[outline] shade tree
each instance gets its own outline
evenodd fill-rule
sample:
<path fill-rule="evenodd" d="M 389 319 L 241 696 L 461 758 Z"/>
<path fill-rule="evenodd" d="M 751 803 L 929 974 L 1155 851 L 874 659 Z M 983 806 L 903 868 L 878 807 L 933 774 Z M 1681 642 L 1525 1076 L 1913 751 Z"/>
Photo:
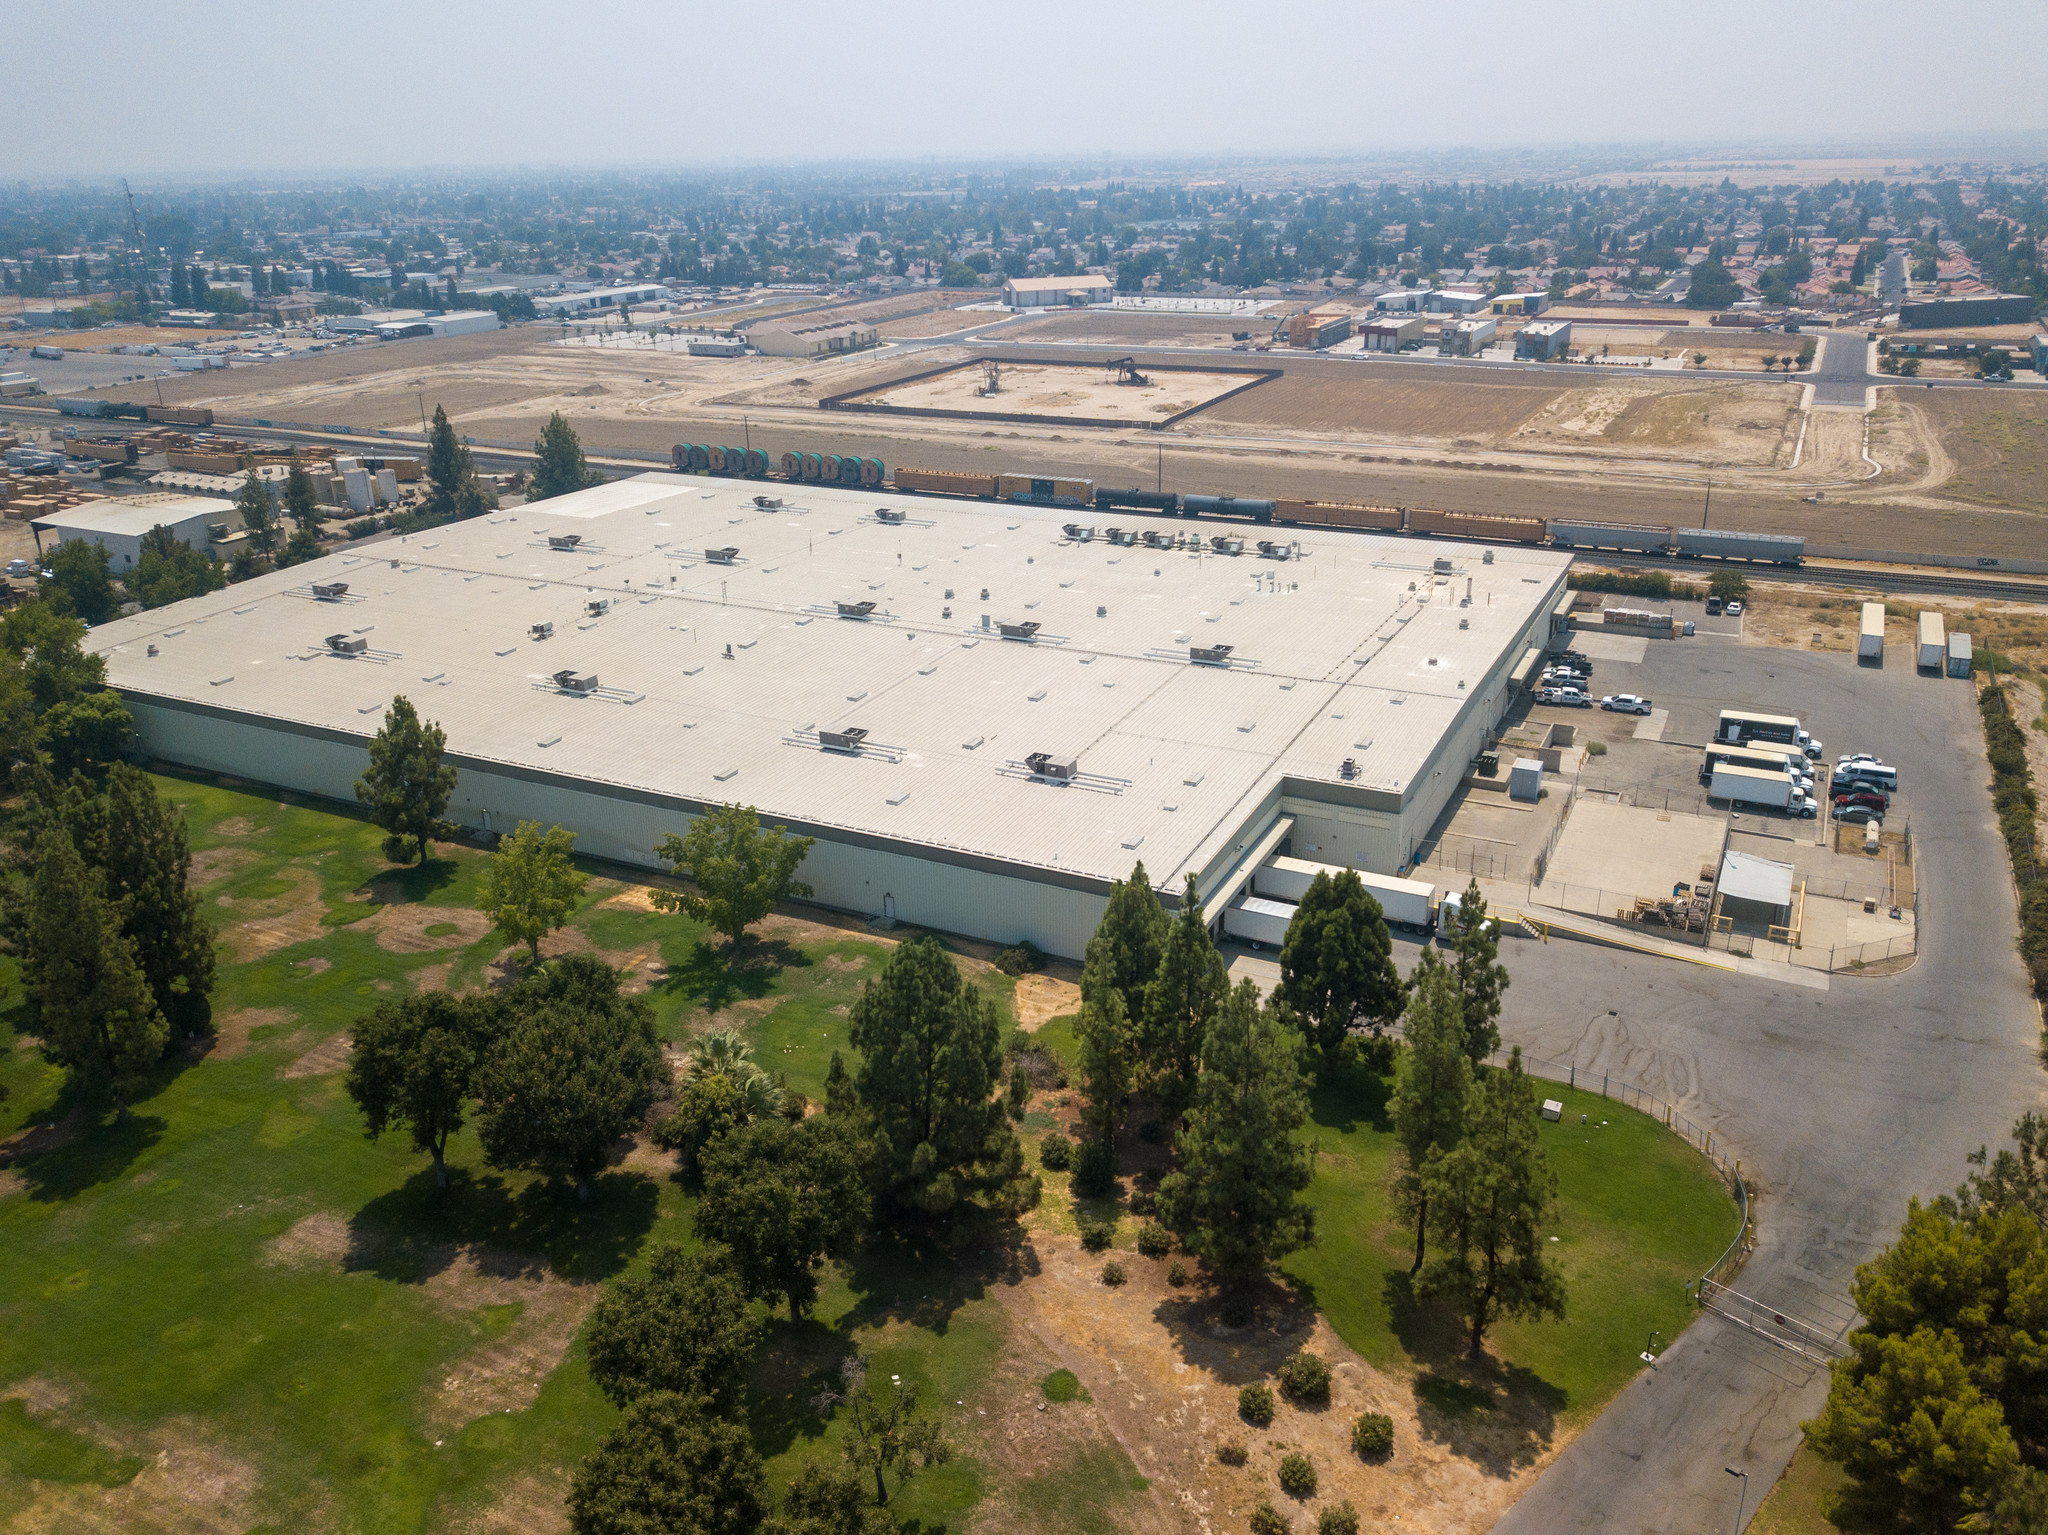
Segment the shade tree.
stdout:
<path fill-rule="evenodd" d="M 1393 961 L 1390 937 L 1382 909 L 1355 872 L 1347 869 L 1335 874 L 1319 870 L 1301 899 L 1281 946 L 1279 995 L 1302 1021 L 1305 1034 L 1327 1063 L 1335 1064 L 1353 1027 L 1364 1027 L 1379 1035 L 1400 1013 L 1406 991 Z"/>
<path fill-rule="evenodd" d="M 487 865 L 478 907 L 509 942 L 527 944 L 532 961 L 540 960 L 540 939 L 562 927 L 568 920 L 589 879 L 573 865 L 574 834 L 556 824 L 543 831 L 537 821 L 521 820 L 512 836 L 502 841 Z"/>
<path fill-rule="evenodd" d="M 654 851 L 676 876 L 689 878 L 696 888 L 682 891 L 655 890 L 653 900 L 658 910 L 679 911 L 706 922 L 736 949 L 749 926 L 767 916 L 779 902 L 812 896 L 812 887 L 795 876 L 816 839 L 789 833 L 782 825 L 764 829 L 753 806 L 722 805 L 693 818 L 683 835 L 667 834 Z"/>
<path fill-rule="evenodd" d="M 690 1251 L 671 1241 L 656 1248 L 645 1273 L 622 1276 L 607 1284 L 583 1332 L 590 1377 L 604 1394 L 621 1408 L 650 1394 L 668 1392 L 707 1402 L 719 1416 L 736 1417 L 744 1407 L 749 1367 L 761 1330 L 731 1253 L 714 1245 Z"/>
<path fill-rule="evenodd" d="M 782 1300 L 797 1323 L 817 1300 L 819 1266 L 828 1259 L 847 1255 L 865 1227 L 870 1207 L 865 1147 L 854 1126 L 829 1116 L 817 1116 L 792 1124 L 779 1118 L 765 1118 L 714 1141 L 703 1153 L 703 1195 L 695 1218 L 700 1235 L 726 1246 L 750 1297 Z"/>
<path fill-rule="evenodd" d="M 415 1150 L 431 1156 L 436 1187 L 448 1188 L 446 1156 L 449 1139 L 463 1127 L 483 1066 L 502 1029 L 501 1009 L 491 1001 L 430 991 L 383 1001 L 357 1021 L 352 1032 L 350 1064 L 343 1086 L 365 1119 L 365 1133 L 373 1142 L 387 1132 L 408 1133 Z"/>
<path fill-rule="evenodd" d="M 458 779 L 457 769 L 442 762 L 446 734 L 437 723 L 422 721 L 414 705 L 403 695 L 396 695 L 387 710 L 382 725 L 369 744 L 369 767 L 355 783 L 356 798 L 368 807 L 372 820 L 392 838 L 398 855 L 404 855 L 408 838 L 416 845 L 418 861 L 423 864 Z"/>

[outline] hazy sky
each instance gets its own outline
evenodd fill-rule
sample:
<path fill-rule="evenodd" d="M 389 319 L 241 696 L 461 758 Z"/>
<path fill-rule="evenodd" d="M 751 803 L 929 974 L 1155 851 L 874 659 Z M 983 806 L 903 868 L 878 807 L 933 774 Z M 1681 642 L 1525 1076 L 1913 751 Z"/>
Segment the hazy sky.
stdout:
<path fill-rule="evenodd" d="M 2048 129 L 2048 5 L 2038 0 L 1469 0 L 1461 5 L 1035 0 L 1022 4 L 759 0 L 724 5 L 356 0 L 346 5 L 0 1 L 0 49 L 8 58 L 0 175 L 202 176 L 234 172 L 437 166 L 649 164 L 888 157 L 1337 154 L 1417 147 L 1824 140 Z"/>

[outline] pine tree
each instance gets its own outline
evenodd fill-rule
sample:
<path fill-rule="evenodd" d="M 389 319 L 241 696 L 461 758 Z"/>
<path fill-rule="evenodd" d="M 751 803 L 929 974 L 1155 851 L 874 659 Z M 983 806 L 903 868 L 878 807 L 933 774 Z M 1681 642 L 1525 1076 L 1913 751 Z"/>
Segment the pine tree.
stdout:
<path fill-rule="evenodd" d="M 1499 1317 L 1565 1316 L 1565 1292 L 1562 1277 L 1546 1255 L 1542 1226 L 1556 1202 L 1557 1180 L 1539 1144 L 1537 1110 L 1516 1047 L 1506 1069 L 1484 1073 L 1470 1097 L 1463 1140 L 1453 1149 L 1433 1151 L 1425 1160 L 1423 1177 L 1439 1254 L 1422 1270 L 1417 1293 L 1447 1299 L 1467 1323 L 1472 1360 L 1483 1358 L 1485 1333 Z"/>
<path fill-rule="evenodd" d="M 543 833 L 537 821 L 521 821 L 512 837 L 503 841 L 487 866 L 479 906 L 507 941 L 528 944 L 532 960 L 539 961 L 539 939 L 565 925 L 589 879 L 575 869 L 572 859 L 574 834 L 557 825 Z"/>
<path fill-rule="evenodd" d="M 104 875 L 106 895 L 115 903 L 154 999 L 175 1038 L 211 1027 L 210 995 L 215 979 L 214 931 L 204 917 L 201 897 L 189 888 L 191 858 L 185 818 L 168 798 L 158 793 L 151 778 L 140 770 L 118 762 L 109 769 L 107 785 L 107 832 L 104 855 L 95 861 Z"/>
<path fill-rule="evenodd" d="M 320 556 L 323 552 L 319 539 L 321 514 L 314 485 L 294 449 L 281 500 L 283 512 L 293 524 L 293 530 L 287 542 L 281 563 L 287 566 L 299 564 Z"/>
<path fill-rule="evenodd" d="M 1094 1000 L 1085 999 L 1077 1031 L 1082 1088 L 1087 1099 L 1086 1120 L 1094 1139 L 1110 1147 L 1122 1122 L 1134 1071 L 1135 1039 L 1120 990 L 1105 987 Z"/>
<path fill-rule="evenodd" d="M 85 865 L 67 833 L 55 827 L 39 838 L 39 859 L 27 901 L 23 963 L 24 988 L 31 1002 L 33 1026 L 49 1059 L 112 1093 L 122 1117 L 148 1069 L 162 1058 L 169 1031 L 149 989 L 131 940 L 121 932 L 119 914 L 105 896 L 99 875 Z"/>
<path fill-rule="evenodd" d="M 1177 1124 L 1194 1098 L 1200 1072 L 1202 1047 L 1209 1026 L 1229 989 L 1227 970 L 1208 930 L 1205 914 L 1197 896 L 1195 876 L 1190 873 L 1180 908 L 1170 927 L 1155 975 L 1147 990 L 1139 1051 L 1146 1085 L 1158 1103 L 1163 1119 Z"/>
<path fill-rule="evenodd" d="M 481 483 L 468 448 L 459 442 L 443 407 L 438 403 L 432 419 L 426 474 L 428 489 L 419 511 L 428 524 L 472 517 L 496 507 L 496 497 Z"/>
<path fill-rule="evenodd" d="M 436 724 L 421 721 L 411 701 L 401 695 L 394 697 L 384 723 L 369 745 L 370 769 L 354 784 L 358 800 L 370 807 L 371 818 L 402 848 L 405 837 L 416 839 L 419 863 L 424 864 L 432 837 L 457 782 L 457 770 L 441 762 L 446 733 Z"/>
<path fill-rule="evenodd" d="M 863 1054 L 854 1083 L 874 1135 L 877 1175 L 884 1197 L 897 1208 L 939 1218 L 976 1195 L 988 1195 L 1010 1209 L 1029 1202 L 1033 1189 L 1023 1173 L 1022 1149 L 998 1095 L 1002 1054 L 994 1005 L 960 977 L 954 958 L 928 936 L 899 946 L 877 977 L 866 984 L 851 1011 L 851 1043 Z"/>
<path fill-rule="evenodd" d="M 1453 1148 L 1464 1134 L 1472 1071 L 1464 1053 L 1463 1011 L 1455 979 L 1431 947 L 1424 950 L 1414 976 L 1406 1010 L 1407 1064 L 1398 1079 L 1389 1107 L 1403 1166 L 1394 1192 L 1398 1213 L 1416 1227 L 1416 1248 L 1410 1275 L 1419 1273 L 1425 1259 L 1429 1214 L 1428 1186 L 1425 1177 L 1431 1152 Z"/>
<path fill-rule="evenodd" d="M 1104 914 L 1085 949 L 1081 989 L 1084 1001 L 1100 1002 L 1105 988 L 1120 992 L 1125 1019 L 1143 1019 L 1146 1006 L 1145 992 L 1157 971 L 1168 933 L 1168 919 L 1151 887 L 1141 860 L 1127 880 L 1113 883 Z"/>
<path fill-rule="evenodd" d="M 1452 933 L 1452 944 L 1455 954 L 1454 969 L 1459 989 L 1464 1020 L 1466 1056 L 1476 1071 L 1481 1068 L 1501 1044 L 1497 1022 L 1502 1008 L 1502 996 L 1509 983 L 1508 971 L 1498 960 L 1498 925 L 1489 915 L 1475 878 L 1471 881 L 1458 906 Z"/>
<path fill-rule="evenodd" d="M 1313 1212 L 1296 1198 L 1312 1179 L 1311 1151 L 1294 1138 L 1308 1115 L 1307 1081 L 1298 1064 L 1303 1042 L 1281 1007 L 1261 1005 L 1256 985 L 1247 979 L 1227 995 L 1211 1024 L 1203 1049 L 1203 1070 L 1179 1145 L 1183 1167 L 1162 1181 L 1159 1193 L 1160 1220 L 1229 1285 L 1241 1288 L 1252 1282 L 1270 1263 L 1313 1240 Z"/>
<path fill-rule="evenodd" d="M 253 469 L 246 473 L 244 481 L 237 493 L 234 504 L 244 529 L 248 532 L 247 546 L 258 559 L 267 559 L 275 552 L 278 540 L 278 527 L 269 490 Z"/>
<path fill-rule="evenodd" d="M 1319 871 L 1300 903 L 1281 947 L 1279 996 L 1303 1018 L 1310 1042 L 1322 1051 L 1325 1062 L 1335 1063 L 1352 1027 L 1363 1023 L 1377 1036 L 1400 1013 L 1405 990 L 1392 958 L 1390 938 L 1381 907 L 1352 870 L 1345 870 L 1335 877 Z"/>
<path fill-rule="evenodd" d="M 589 487 L 602 482 L 602 476 L 589 469 L 578 435 L 560 411 L 551 415 L 534 447 L 535 460 L 525 497 L 529 503 Z"/>

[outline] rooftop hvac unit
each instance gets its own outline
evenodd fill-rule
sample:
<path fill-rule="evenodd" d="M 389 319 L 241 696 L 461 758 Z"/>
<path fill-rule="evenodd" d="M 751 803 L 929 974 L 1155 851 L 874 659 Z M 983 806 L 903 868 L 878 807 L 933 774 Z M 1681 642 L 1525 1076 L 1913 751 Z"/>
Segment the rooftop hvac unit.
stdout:
<path fill-rule="evenodd" d="M 733 545 L 719 548 L 706 548 L 705 559 L 710 563 L 730 565 L 735 563 L 739 552 Z"/>
<path fill-rule="evenodd" d="M 586 613 L 592 617 L 599 617 L 607 613 L 611 605 L 611 599 L 591 599 L 585 602 Z"/>
<path fill-rule="evenodd" d="M 328 636 L 325 641 L 328 648 L 335 653 L 349 656 L 364 654 L 368 648 L 367 640 L 359 636 L 342 633 Z"/>
<path fill-rule="evenodd" d="M 1134 546 L 1137 541 L 1137 532 L 1112 526 L 1105 530 L 1105 535 L 1111 543 L 1120 546 Z"/>
<path fill-rule="evenodd" d="M 1028 771 L 1035 776 L 1062 782 L 1071 782 L 1078 775 L 1078 761 L 1072 758 L 1056 759 L 1047 753 L 1040 752 L 1028 755 L 1024 761 Z"/>
<path fill-rule="evenodd" d="M 315 599 L 332 601 L 341 599 L 348 592 L 348 584 L 344 582 L 329 582 L 327 583 L 313 583 L 311 590 Z"/>
<path fill-rule="evenodd" d="M 552 635 L 554 630 L 552 622 L 543 622 L 530 626 L 530 637 L 537 641 L 549 639 Z"/>
<path fill-rule="evenodd" d="M 753 504 L 758 508 L 764 510 L 779 510 L 783 504 L 783 499 L 778 496 L 771 496 L 763 494 L 753 497 Z"/>
<path fill-rule="evenodd" d="M 876 603 L 870 600 L 856 602 L 839 601 L 836 603 L 838 614 L 841 618 L 864 620 L 876 610 Z"/>
<path fill-rule="evenodd" d="M 1352 780 L 1358 776 L 1358 766 L 1355 759 L 1346 757 L 1340 765 L 1340 777 L 1345 780 Z"/>
<path fill-rule="evenodd" d="M 1092 540 L 1095 532 L 1094 526 L 1073 524 L 1069 523 L 1063 526 L 1063 532 L 1068 539 L 1078 543 L 1084 543 Z"/>
<path fill-rule="evenodd" d="M 1174 537 L 1167 533 L 1155 530 L 1147 530 L 1143 535 L 1144 543 L 1148 546 L 1157 549 L 1170 549 L 1176 546 Z"/>
<path fill-rule="evenodd" d="M 1198 664 L 1227 665 L 1228 659 L 1234 648 L 1232 644 L 1218 644 L 1209 646 L 1195 646 L 1190 648 L 1190 661 Z"/>
<path fill-rule="evenodd" d="M 1210 540 L 1211 549 L 1216 553 L 1235 556 L 1243 553 L 1244 543 L 1243 538 L 1221 535 L 1213 535 Z"/>
<path fill-rule="evenodd" d="M 821 730 L 819 734 L 822 746 L 828 750 L 844 752 L 858 752 L 869 732 L 866 727 L 848 727 L 841 730 Z"/>
<path fill-rule="evenodd" d="M 903 524 L 907 518 L 904 510 L 883 507 L 877 509 L 875 513 L 877 521 L 887 524 L 898 525 Z"/>
<path fill-rule="evenodd" d="M 1034 640 L 1041 627 L 1039 621 L 1025 621 L 1019 622 L 999 621 L 997 626 L 1002 638 L 1029 642 Z"/>
<path fill-rule="evenodd" d="M 1442 575 L 1448 575 L 1453 574 L 1453 563 L 1449 558 L 1439 557 L 1433 560 L 1433 574 Z"/>
<path fill-rule="evenodd" d="M 1290 546 L 1270 540 L 1260 540 L 1257 544 L 1257 551 L 1260 557 L 1284 561 L 1290 557 Z"/>
<path fill-rule="evenodd" d="M 556 686 L 564 692 L 580 695 L 588 695 L 594 693 L 599 685 L 597 675 L 566 669 L 553 674 L 552 679 Z"/>
<path fill-rule="evenodd" d="M 573 533 L 561 535 L 549 535 L 547 540 L 549 549 L 563 551 L 574 551 L 582 541 L 582 535 Z"/>

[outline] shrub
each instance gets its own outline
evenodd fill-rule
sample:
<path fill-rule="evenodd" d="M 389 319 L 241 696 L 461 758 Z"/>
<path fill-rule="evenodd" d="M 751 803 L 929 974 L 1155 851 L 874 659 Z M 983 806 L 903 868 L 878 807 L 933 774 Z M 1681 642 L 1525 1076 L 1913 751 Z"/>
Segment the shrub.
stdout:
<path fill-rule="evenodd" d="M 1045 955 L 1032 941 L 1026 940 L 1016 945 L 1002 950 L 995 961 L 997 968 L 1007 975 L 1018 976 L 1043 969 Z"/>
<path fill-rule="evenodd" d="M 1993 771 L 1993 799 L 2001 831 L 2006 843 L 2019 896 L 2020 950 L 2037 996 L 2048 1000 L 2048 868 L 2041 863 L 2034 838 L 2038 801 L 2027 760 L 2024 733 L 2014 718 L 2004 688 L 1994 685 L 1985 687 L 1979 698 L 1988 758 Z"/>
<path fill-rule="evenodd" d="M 1082 1142 L 1075 1159 L 1072 1184 L 1075 1194 L 1085 1198 L 1099 1197 L 1110 1192 L 1114 1185 L 1116 1172 L 1114 1148 L 1108 1141 L 1097 1139 Z"/>
<path fill-rule="evenodd" d="M 1151 1215 L 1157 1210 L 1157 1194 L 1154 1190 L 1135 1188 L 1130 1193 L 1127 1203 L 1130 1212 L 1135 1215 Z"/>
<path fill-rule="evenodd" d="M 1216 1452 L 1217 1459 L 1222 1463 L 1231 1466 L 1244 1466 L 1248 1460 L 1248 1449 L 1242 1440 L 1231 1440 L 1218 1445 Z"/>
<path fill-rule="evenodd" d="M 1042 1166 L 1049 1171 L 1064 1171 L 1072 1164 L 1072 1143 L 1063 1132 L 1055 1129 L 1047 1132 L 1040 1142 L 1039 1155 Z"/>
<path fill-rule="evenodd" d="M 1189 1274 L 1186 1264 L 1180 1260 L 1176 1260 L 1168 1266 L 1166 1278 L 1170 1286 L 1177 1287 L 1184 1287 L 1189 1281 Z"/>
<path fill-rule="evenodd" d="M 1110 1259 L 1104 1265 L 1101 1271 L 1102 1284 L 1113 1288 L 1122 1286 L 1127 1280 L 1127 1273 L 1122 1263 L 1115 1259 Z"/>
<path fill-rule="evenodd" d="M 1358 1535 L 1360 1528 L 1359 1514 L 1349 1500 L 1344 1500 L 1336 1504 L 1324 1507 L 1318 1514 L 1317 1535 Z"/>
<path fill-rule="evenodd" d="M 1293 1452 L 1284 1457 L 1279 1468 L 1279 1481 L 1284 1491 L 1297 1498 L 1306 1498 L 1314 1495 L 1318 1485 L 1318 1477 L 1312 1462 L 1304 1455 L 1298 1452 Z"/>
<path fill-rule="evenodd" d="M 1302 1351 L 1291 1355 L 1280 1368 L 1279 1379 L 1282 1392 L 1292 1401 L 1305 1404 L 1326 1405 L 1330 1399 L 1331 1373 L 1329 1365 L 1321 1357 Z"/>
<path fill-rule="evenodd" d="M 1042 1392 L 1046 1400 L 1055 1404 L 1089 1400 L 1089 1394 L 1072 1371 L 1062 1368 L 1049 1372 L 1041 1384 Z"/>
<path fill-rule="evenodd" d="M 1144 1256 L 1156 1258 L 1165 1256 L 1170 1250 L 1172 1241 L 1171 1236 L 1164 1228 L 1154 1222 L 1148 1222 L 1139 1228 L 1136 1238 L 1137 1249 Z"/>
<path fill-rule="evenodd" d="M 1290 1521 L 1268 1503 L 1262 1501 L 1252 1511 L 1249 1522 L 1250 1535 L 1288 1535 L 1292 1528 Z"/>
<path fill-rule="evenodd" d="M 1033 1042 L 1030 1036 L 1019 1034 L 1012 1036 L 1006 1048 L 1014 1071 L 1021 1071 L 1028 1077 L 1032 1091 L 1053 1091 L 1066 1087 L 1069 1081 L 1065 1068 L 1057 1056 Z"/>
<path fill-rule="evenodd" d="M 1363 1458 L 1380 1458 L 1390 1453 L 1394 1442 L 1393 1421 L 1388 1415 L 1377 1413 L 1364 1413 L 1354 1420 L 1352 1435 L 1353 1449 Z"/>
<path fill-rule="evenodd" d="M 1587 755 L 1591 757 L 1599 757 L 1607 754 L 1608 748 L 1605 742 L 1596 739 L 1588 742 L 1586 747 Z"/>
<path fill-rule="evenodd" d="M 1084 1219 L 1079 1222 L 1079 1233 L 1084 1248 L 1091 1252 L 1101 1252 L 1109 1247 L 1113 1239 L 1115 1226 L 1113 1221 L 1093 1219 Z"/>
<path fill-rule="evenodd" d="M 1243 1420 L 1255 1427 L 1262 1428 L 1269 1427 L 1274 1420 L 1275 1404 L 1271 1389 L 1259 1381 L 1242 1386 L 1238 1395 L 1238 1412 Z"/>

